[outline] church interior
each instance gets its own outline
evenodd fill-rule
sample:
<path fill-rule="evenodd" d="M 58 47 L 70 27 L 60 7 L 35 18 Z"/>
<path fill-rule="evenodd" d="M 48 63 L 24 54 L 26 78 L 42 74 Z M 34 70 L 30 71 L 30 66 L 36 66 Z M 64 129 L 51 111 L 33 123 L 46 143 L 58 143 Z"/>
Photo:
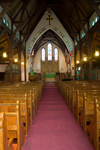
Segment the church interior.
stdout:
<path fill-rule="evenodd" d="M 0 0 L 0 150 L 68 150 L 100 150 L 100 138 L 99 134 L 100 120 L 100 104 L 99 100 L 100 90 L 100 0 L 34 0 Z"/>

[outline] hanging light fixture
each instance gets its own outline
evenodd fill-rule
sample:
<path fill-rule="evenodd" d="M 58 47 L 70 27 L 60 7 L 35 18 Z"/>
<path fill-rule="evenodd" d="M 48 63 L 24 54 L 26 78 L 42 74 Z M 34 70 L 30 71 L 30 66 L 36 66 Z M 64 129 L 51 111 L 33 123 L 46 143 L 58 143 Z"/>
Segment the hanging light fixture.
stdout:
<path fill-rule="evenodd" d="M 82 60 L 87 61 L 87 57 L 83 57 L 85 58 Z"/>
<path fill-rule="evenodd" d="M 3 57 L 6 58 L 7 57 L 7 53 L 5 52 L 3 52 Z"/>
<path fill-rule="evenodd" d="M 97 50 L 96 49 L 95 54 L 96 57 L 99 56 L 99 51 Z"/>
<path fill-rule="evenodd" d="M 18 60 L 15 56 L 14 62 L 18 62 Z"/>
<path fill-rule="evenodd" d="M 24 62 L 21 62 L 21 65 L 24 65 Z"/>
<path fill-rule="evenodd" d="M 79 60 L 77 60 L 76 63 L 79 64 Z"/>

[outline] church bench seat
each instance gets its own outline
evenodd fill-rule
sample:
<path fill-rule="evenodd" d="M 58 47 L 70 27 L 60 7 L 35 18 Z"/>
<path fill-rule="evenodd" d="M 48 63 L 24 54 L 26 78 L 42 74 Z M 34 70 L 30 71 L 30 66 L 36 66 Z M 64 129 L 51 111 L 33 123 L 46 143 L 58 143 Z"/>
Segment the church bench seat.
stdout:
<path fill-rule="evenodd" d="M 24 127 L 22 123 L 21 122 L 20 109 L 20 105 L 18 100 L 16 104 L 9 104 L 10 107 L 14 107 L 12 108 L 16 109 L 16 111 L 8 112 L 7 111 L 6 112 L 7 108 L 6 109 L 4 112 L 6 120 L 7 131 L 5 130 L 6 131 L 5 135 L 7 135 L 7 139 L 8 137 L 10 143 L 10 139 L 18 138 L 17 139 L 17 149 L 20 150 L 21 150 L 21 148 L 24 142 L 25 134 Z M 7 105 L 5 103 L 6 107 L 8 107 L 8 105 Z"/>
<path fill-rule="evenodd" d="M 8 141 L 7 134 L 7 129 L 6 122 L 6 118 L 4 113 L 0 113 L 0 150 L 14 150 L 14 149 L 12 145 L 12 139 L 11 137 Z"/>
<path fill-rule="evenodd" d="M 92 96 L 94 95 L 88 95 L 87 97 L 86 93 L 84 93 L 83 100 L 83 106 L 80 110 L 80 117 L 79 122 L 85 133 L 86 133 L 86 128 L 87 122 L 89 124 L 90 123 L 90 119 L 93 118 L 94 112 L 94 98 L 98 98 L 99 102 L 100 101 L 100 97 L 99 99 L 100 95 L 96 94 L 98 95 Z"/>
<path fill-rule="evenodd" d="M 78 89 L 77 91 L 74 87 L 70 90 L 69 99 L 69 107 L 73 114 L 73 116 L 74 114 L 76 118 L 77 116 L 77 111 L 76 111 L 78 106 L 76 105 L 78 105 L 77 102 L 79 100 L 76 101 L 77 94 L 76 91 L 78 92 Z M 81 97 L 83 97 L 83 93 L 86 92 L 89 94 L 90 92 L 91 94 L 91 91 L 95 94 L 99 93 L 100 90 L 86 89 L 81 89 L 79 90 L 80 96 Z M 81 102 L 81 99 L 80 100 Z M 75 115 L 75 113 L 76 113 L 76 114 Z"/>
<path fill-rule="evenodd" d="M 83 106 L 83 93 L 86 92 L 88 96 L 91 95 L 91 96 L 95 96 L 99 95 L 100 97 L 100 90 L 92 90 L 88 89 L 90 90 L 86 89 L 84 90 L 77 90 L 76 93 L 76 102 L 74 102 L 75 106 L 74 107 L 74 115 L 78 122 L 79 122 L 79 120 L 80 108 L 84 107 Z"/>
<path fill-rule="evenodd" d="M 99 99 L 94 99 L 94 112 L 93 116 L 90 120 L 89 131 L 89 139 L 93 146 L 95 150 L 99 150 L 100 149 L 100 145 L 99 142 L 100 144 L 99 138 L 100 140 L 100 101 L 97 100 Z"/>
<path fill-rule="evenodd" d="M 4 102 L 5 99 L 10 100 L 12 102 L 14 100 L 15 100 L 19 99 L 21 104 L 22 103 L 25 101 L 26 94 L 27 96 L 28 101 L 27 99 L 28 103 L 28 107 L 30 115 L 30 120 L 32 124 L 32 121 L 35 114 L 35 104 L 33 103 L 35 103 L 33 98 L 32 91 L 30 91 L 29 94 L 21 93 L 16 92 L 18 93 L 4 93 L 0 94 L 0 102 L 4 101 L 2 102 Z M 6 101 L 7 103 L 10 101 Z"/>
<path fill-rule="evenodd" d="M 75 82 L 77 81 L 68 82 L 56 81 L 58 82 L 57 85 L 58 88 L 65 101 L 70 108 L 69 104 L 70 105 L 69 99 L 70 101 L 69 97 L 70 91 L 73 87 L 74 88 L 76 89 L 80 87 L 80 89 L 85 89 L 83 90 L 88 89 L 94 89 L 94 85 L 92 85 L 87 82 L 85 84 L 82 82 Z M 95 85 L 95 88 L 98 89 L 100 88 L 100 87 Z"/>
<path fill-rule="evenodd" d="M 30 118 L 28 108 L 27 97 L 25 97 L 24 100 L 19 98 L 19 101 L 21 101 L 20 100 L 24 102 L 20 102 L 20 107 L 21 120 L 23 123 L 24 125 L 25 123 L 26 136 L 30 127 Z M 15 98 L 11 99 L 0 99 L 0 102 L 3 102 L 1 103 L 0 104 L 0 112 L 10 112 L 14 111 L 15 112 L 16 111 L 15 106 L 16 102 L 18 99 L 18 98 L 13 99 Z"/>

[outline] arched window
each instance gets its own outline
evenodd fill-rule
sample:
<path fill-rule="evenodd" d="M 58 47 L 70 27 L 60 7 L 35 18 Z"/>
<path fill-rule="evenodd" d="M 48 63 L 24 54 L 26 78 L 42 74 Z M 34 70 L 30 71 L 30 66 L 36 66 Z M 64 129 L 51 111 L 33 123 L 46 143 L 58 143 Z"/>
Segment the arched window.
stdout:
<path fill-rule="evenodd" d="M 58 59 L 58 49 L 56 47 L 54 50 L 54 58 L 56 62 Z"/>
<path fill-rule="evenodd" d="M 82 38 L 86 35 L 84 34 L 86 33 L 82 32 Z"/>
<path fill-rule="evenodd" d="M 83 37 L 83 31 L 82 33 L 82 39 Z"/>
<path fill-rule="evenodd" d="M 3 21 L 6 25 L 6 20 L 7 19 L 3 18 Z"/>
<path fill-rule="evenodd" d="M 8 28 L 9 26 L 8 20 L 6 24 L 7 26 Z"/>
<path fill-rule="evenodd" d="M 45 50 L 46 49 L 42 48 L 42 61 L 45 61 Z"/>
<path fill-rule="evenodd" d="M 48 52 L 48 61 L 51 61 L 52 59 L 52 45 L 49 43 L 47 48 Z"/>
<path fill-rule="evenodd" d="M 97 16 L 96 15 L 95 18 L 95 24 L 98 20 Z"/>
<path fill-rule="evenodd" d="M 92 20 L 92 26 L 94 26 L 94 20 Z"/>

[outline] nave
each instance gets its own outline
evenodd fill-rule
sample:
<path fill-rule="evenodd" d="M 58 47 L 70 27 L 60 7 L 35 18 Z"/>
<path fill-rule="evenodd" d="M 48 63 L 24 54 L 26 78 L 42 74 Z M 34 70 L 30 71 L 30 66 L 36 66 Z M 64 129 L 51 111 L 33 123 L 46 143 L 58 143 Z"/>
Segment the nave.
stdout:
<path fill-rule="evenodd" d="M 54 86 L 54 84 L 49 82 L 49 83 L 44 84 L 46 85 L 39 105 L 36 113 L 29 131 L 25 142 L 22 150 L 66 150 L 66 149 L 71 150 L 93 150 L 93 148 L 91 144 L 83 131 L 77 121 L 68 107 L 65 102 L 58 90 L 56 86 Z"/>

